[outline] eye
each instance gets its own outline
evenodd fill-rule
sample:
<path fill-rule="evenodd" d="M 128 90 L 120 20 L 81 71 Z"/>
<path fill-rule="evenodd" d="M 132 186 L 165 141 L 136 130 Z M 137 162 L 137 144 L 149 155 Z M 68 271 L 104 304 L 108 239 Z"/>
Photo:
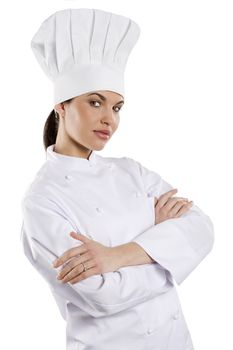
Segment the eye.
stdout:
<path fill-rule="evenodd" d="M 119 112 L 120 111 L 122 107 L 118 106 L 114 107 L 116 108 L 115 111 L 115 112 Z M 119 110 L 116 110 L 117 109 Z"/>
<path fill-rule="evenodd" d="M 99 104 L 100 106 L 101 102 L 96 100 L 92 100 L 91 102 L 90 100 L 90 104 L 93 106 L 94 104 L 94 107 L 99 107 L 97 106 L 99 105 L 96 106 L 95 103 Z"/>

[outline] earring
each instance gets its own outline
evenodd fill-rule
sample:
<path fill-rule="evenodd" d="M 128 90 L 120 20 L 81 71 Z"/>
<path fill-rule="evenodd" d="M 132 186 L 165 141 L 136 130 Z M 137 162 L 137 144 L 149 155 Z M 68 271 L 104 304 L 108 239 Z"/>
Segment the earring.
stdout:
<path fill-rule="evenodd" d="M 57 111 L 55 110 L 54 109 L 55 113 L 55 118 L 58 119 L 59 119 L 59 115 Z"/>

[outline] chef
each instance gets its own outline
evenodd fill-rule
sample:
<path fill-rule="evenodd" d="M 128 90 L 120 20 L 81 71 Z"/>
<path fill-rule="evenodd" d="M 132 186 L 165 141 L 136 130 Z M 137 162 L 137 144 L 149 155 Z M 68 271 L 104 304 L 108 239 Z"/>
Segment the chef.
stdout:
<path fill-rule="evenodd" d="M 192 339 L 182 311 L 175 284 L 180 285 L 199 264 L 212 249 L 214 238 L 213 222 L 199 207 L 181 197 L 174 197 L 177 191 L 157 173 L 147 168 L 137 161 L 128 157 L 104 157 L 95 152 L 102 149 L 116 131 L 120 120 L 120 110 L 124 103 L 124 69 L 129 55 L 139 36 L 139 26 L 130 18 L 100 10 L 83 8 L 61 10 L 54 13 L 43 22 L 31 41 L 31 46 L 40 66 L 53 83 L 54 91 L 54 107 L 45 124 L 44 131 L 44 144 L 46 151 L 46 159 L 25 192 L 22 202 L 23 219 L 21 236 L 24 252 L 29 261 L 47 282 L 63 317 L 66 321 L 66 350 L 194 350 Z"/>

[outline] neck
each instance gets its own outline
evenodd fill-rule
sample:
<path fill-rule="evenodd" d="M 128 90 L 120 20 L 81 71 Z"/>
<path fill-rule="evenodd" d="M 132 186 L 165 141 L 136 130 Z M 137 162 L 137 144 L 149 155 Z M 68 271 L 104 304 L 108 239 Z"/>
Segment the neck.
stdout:
<path fill-rule="evenodd" d="M 92 152 L 92 150 L 88 149 L 82 145 L 70 139 L 67 139 L 67 137 L 62 137 L 62 139 L 58 133 L 56 140 L 56 142 L 54 148 L 54 152 L 56 152 L 64 155 L 76 157 L 89 159 L 90 156 Z"/>

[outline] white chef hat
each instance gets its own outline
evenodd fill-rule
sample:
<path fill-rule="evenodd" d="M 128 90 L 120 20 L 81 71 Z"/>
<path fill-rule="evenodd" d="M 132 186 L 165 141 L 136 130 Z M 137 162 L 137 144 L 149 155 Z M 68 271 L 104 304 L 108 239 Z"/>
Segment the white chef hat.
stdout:
<path fill-rule="evenodd" d="M 92 9 L 82 8 L 80 9 L 68 9 L 57 11 L 44 20 L 36 33 L 31 40 L 31 47 L 38 62 L 45 73 L 54 85 L 54 104 L 61 102 L 71 98 L 91 91 L 100 90 L 108 90 L 116 92 L 124 96 L 124 69 L 131 51 L 138 39 L 140 34 L 140 29 L 137 23 L 126 17 L 97 9 Z"/>

